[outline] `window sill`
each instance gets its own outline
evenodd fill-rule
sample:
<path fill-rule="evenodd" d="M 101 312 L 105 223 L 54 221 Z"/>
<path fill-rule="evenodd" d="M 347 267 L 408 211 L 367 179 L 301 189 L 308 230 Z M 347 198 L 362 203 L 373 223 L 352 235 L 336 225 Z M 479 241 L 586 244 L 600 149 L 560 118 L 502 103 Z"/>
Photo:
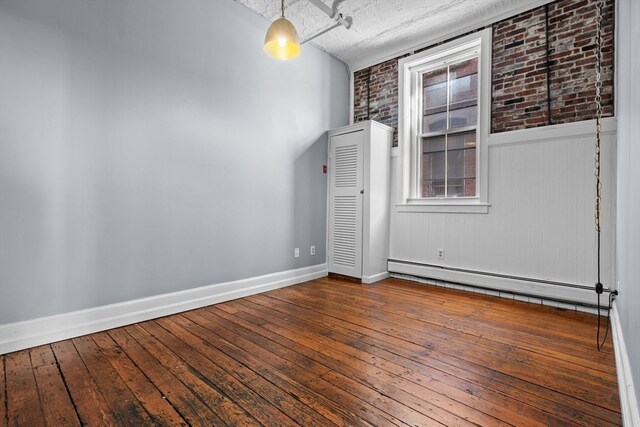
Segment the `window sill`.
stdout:
<path fill-rule="evenodd" d="M 410 200 L 406 203 L 396 204 L 396 212 L 412 212 L 435 213 L 464 213 L 487 214 L 491 204 L 474 201 L 452 202 L 449 201 L 435 202 L 429 202 L 418 199 Z"/>

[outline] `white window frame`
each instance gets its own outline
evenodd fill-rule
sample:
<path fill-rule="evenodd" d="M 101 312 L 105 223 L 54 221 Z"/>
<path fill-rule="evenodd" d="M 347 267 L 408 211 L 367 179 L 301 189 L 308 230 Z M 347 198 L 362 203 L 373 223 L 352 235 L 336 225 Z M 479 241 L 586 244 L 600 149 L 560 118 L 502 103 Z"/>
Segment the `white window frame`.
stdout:
<path fill-rule="evenodd" d="M 398 62 L 399 76 L 399 139 L 401 182 L 400 200 L 397 205 L 398 211 L 484 213 L 488 213 L 488 149 L 487 145 L 490 129 L 491 89 L 491 44 L 492 30 L 488 28 L 402 59 Z M 423 198 L 420 194 L 420 166 L 421 158 L 419 136 L 422 130 L 418 128 L 420 109 L 419 76 L 424 71 L 446 65 L 474 52 L 478 53 L 478 113 L 476 155 L 476 197 Z"/>

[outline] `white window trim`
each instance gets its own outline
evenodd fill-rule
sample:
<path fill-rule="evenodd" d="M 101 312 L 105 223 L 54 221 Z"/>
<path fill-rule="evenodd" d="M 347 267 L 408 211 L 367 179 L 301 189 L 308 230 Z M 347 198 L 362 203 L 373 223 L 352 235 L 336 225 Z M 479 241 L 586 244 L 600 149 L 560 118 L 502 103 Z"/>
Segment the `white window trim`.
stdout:
<path fill-rule="evenodd" d="M 398 121 L 401 179 L 401 197 L 397 206 L 397 211 L 426 212 L 488 213 L 488 141 L 490 129 L 491 95 L 491 53 L 492 29 L 487 28 L 417 54 L 399 60 L 399 114 Z M 478 190 L 477 197 L 451 198 L 422 198 L 417 195 L 418 181 L 417 171 L 419 159 L 417 154 L 417 125 L 411 116 L 412 108 L 417 108 L 416 92 L 412 88 L 412 74 L 427 63 L 437 61 L 468 50 L 480 48 L 478 71 L 479 91 L 478 103 L 479 109 L 478 126 L 478 173 L 476 180 Z"/>

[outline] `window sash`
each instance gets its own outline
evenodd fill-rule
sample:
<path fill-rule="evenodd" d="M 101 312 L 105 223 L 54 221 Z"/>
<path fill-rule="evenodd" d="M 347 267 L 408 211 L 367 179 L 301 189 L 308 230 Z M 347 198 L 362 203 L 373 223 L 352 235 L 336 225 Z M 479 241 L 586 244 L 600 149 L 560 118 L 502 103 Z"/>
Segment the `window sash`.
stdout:
<path fill-rule="evenodd" d="M 417 143 L 419 155 L 417 157 L 419 170 L 417 174 L 418 187 L 418 197 L 426 199 L 441 199 L 445 198 L 454 199 L 468 199 L 477 198 L 479 194 L 479 189 L 477 184 L 478 174 L 478 158 L 479 148 L 477 133 L 477 129 L 474 126 L 465 133 L 471 133 L 468 131 L 475 131 L 474 146 L 465 146 L 453 148 L 449 148 L 449 136 L 462 133 L 463 132 L 446 133 L 435 136 L 445 136 L 445 144 L 443 149 L 424 151 L 424 147 L 423 142 L 426 138 L 421 138 Z M 474 150 L 474 175 L 468 175 L 466 172 L 466 164 L 462 166 L 464 173 L 460 176 L 451 176 L 449 155 L 455 153 L 457 154 L 464 153 L 469 150 Z M 425 178 L 423 162 L 425 154 L 435 155 L 437 153 L 444 153 L 444 178 Z M 463 180 L 462 186 L 466 190 L 466 183 L 470 180 L 474 180 L 474 187 L 475 193 L 472 195 L 464 195 L 465 190 L 463 190 L 463 195 L 449 195 L 449 187 L 453 185 L 449 182 Z M 430 181 L 443 181 L 444 191 L 444 195 L 440 195 L 428 196 L 423 194 L 424 192 L 423 184 Z"/>
<path fill-rule="evenodd" d="M 478 125 L 480 121 L 480 105 L 481 83 L 477 78 L 476 96 L 475 100 L 476 110 L 476 125 L 471 126 L 451 128 L 450 116 L 451 106 L 451 67 L 466 61 L 476 58 L 478 62 L 476 73 L 479 77 L 481 56 L 476 48 L 445 57 L 440 60 L 429 63 L 425 66 L 420 66 L 412 70 L 413 77 L 413 90 L 417 103 L 413 105 L 415 110 L 411 112 L 415 119 L 415 144 L 416 170 L 415 177 L 417 198 L 427 199 L 470 199 L 479 197 L 479 187 L 477 183 L 479 167 Z M 446 100 L 445 104 L 446 122 L 445 129 L 428 132 L 424 132 L 424 75 L 446 67 Z M 423 145 L 424 138 L 439 136 L 445 137 L 444 159 L 444 195 L 430 196 L 423 195 L 423 183 L 430 181 L 442 181 L 442 179 L 424 179 L 423 174 L 423 160 L 424 156 Z M 475 154 L 475 175 L 471 177 L 449 177 L 449 151 L 467 150 L 472 147 L 464 147 L 457 149 L 449 149 L 448 144 L 449 136 L 452 135 L 475 131 L 476 135 Z M 464 188 L 467 179 L 474 179 L 475 194 L 471 196 L 449 196 L 449 180 L 458 181 L 462 178 Z"/>

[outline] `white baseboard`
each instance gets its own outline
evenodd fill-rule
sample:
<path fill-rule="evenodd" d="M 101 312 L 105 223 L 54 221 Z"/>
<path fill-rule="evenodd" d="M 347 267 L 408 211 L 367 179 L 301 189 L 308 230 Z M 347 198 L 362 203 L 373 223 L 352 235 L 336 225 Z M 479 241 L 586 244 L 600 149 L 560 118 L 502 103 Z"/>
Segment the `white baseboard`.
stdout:
<path fill-rule="evenodd" d="M 469 285 L 478 286 L 497 291 L 504 291 L 522 294 L 543 299 L 550 299 L 587 304 L 597 304 L 596 293 L 592 290 L 558 286 L 550 284 L 473 273 L 460 271 L 456 271 L 423 265 L 389 261 L 388 270 L 392 273 L 397 273 Z"/>
<path fill-rule="evenodd" d="M 327 276 L 327 264 L 318 265 L 291 270 L 240 280 L 222 283 L 103 306 L 25 321 L 0 325 L 0 355 L 23 349 L 118 327 L 247 296 Z"/>
<path fill-rule="evenodd" d="M 632 376 L 630 362 L 625 343 L 616 302 L 614 301 L 611 313 L 611 324 L 614 346 L 614 350 L 620 397 L 623 425 L 627 427 L 640 427 L 640 411 L 636 397 Z"/>
<path fill-rule="evenodd" d="M 380 273 L 369 276 L 362 276 L 361 281 L 362 283 L 367 284 L 371 284 L 382 280 L 390 277 L 390 276 L 389 272 L 385 271 Z"/>

